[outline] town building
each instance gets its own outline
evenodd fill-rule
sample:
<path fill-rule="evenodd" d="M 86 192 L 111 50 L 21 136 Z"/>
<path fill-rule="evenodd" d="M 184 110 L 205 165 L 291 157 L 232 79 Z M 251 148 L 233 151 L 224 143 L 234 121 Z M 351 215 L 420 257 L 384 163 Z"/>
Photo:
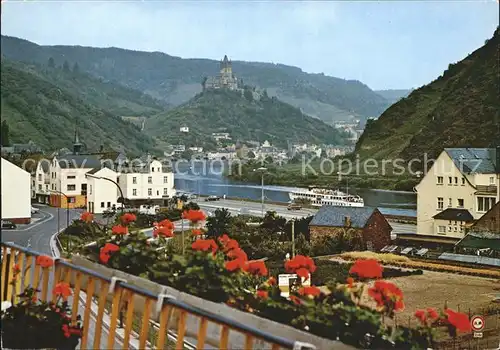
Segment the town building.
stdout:
<path fill-rule="evenodd" d="M 203 84 L 203 89 L 218 89 L 239 90 L 239 84 L 237 79 L 232 70 L 232 62 L 228 58 L 226 54 L 221 62 L 220 60 L 220 71 L 217 77 L 207 77 Z"/>
<path fill-rule="evenodd" d="M 1 216 L 2 220 L 9 220 L 15 223 L 22 224 L 28 224 L 31 220 L 31 195 L 30 190 L 31 178 L 30 173 L 1 157 L 1 206 L 2 204 Z"/>
<path fill-rule="evenodd" d="M 391 234 L 392 228 L 386 219 L 377 208 L 369 207 L 353 207 L 331 206 L 327 205 L 320 208 L 311 221 L 309 225 L 310 233 L 310 241 L 313 246 L 322 243 L 325 236 L 331 237 L 332 240 L 349 240 L 348 236 L 357 236 L 361 238 L 361 250 L 367 250 L 378 251 L 391 243 Z"/>
<path fill-rule="evenodd" d="M 189 133 L 189 127 L 185 126 L 181 126 L 183 127 L 180 127 L 180 132 L 185 133 Z"/>
<path fill-rule="evenodd" d="M 499 189 L 500 185 L 500 148 L 447 148 L 441 153 L 425 176 L 416 187 L 417 197 L 417 235 L 445 238 L 449 238 L 455 242 L 464 237 L 467 227 L 471 225 L 473 221 L 479 219 L 495 205 L 500 199 Z"/>
<path fill-rule="evenodd" d="M 231 140 L 231 137 L 229 133 L 225 132 L 218 132 L 216 133 L 212 133 L 212 137 L 217 141 L 226 140 Z"/>
<path fill-rule="evenodd" d="M 33 171 L 31 180 L 32 182 L 32 198 L 39 203 L 50 204 L 50 185 L 51 187 L 50 171 L 51 161 L 47 159 L 42 159 L 37 162 L 35 170 Z"/>
<path fill-rule="evenodd" d="M 161 162 L 155 159 L 150 158 L 143 164 L 135 166 L 130 166 L 123 169 L 118 176 L 118 183 L 126 203 L 134 205 L 149 204 L 163 204 L 166 199 L 171 198 L 175 196 L 174 181 L 174 177 L 173 173 L 170 169 L 164 168 Z"/>
<path fill-rule="evenodd" d="M 88 193 L 87 194 L 87 210 L 92 213 L 101 214 L 106 211 L 115 209 L 119 206 L 118 202 L 119 194 L 119 190 L 117 181 L 118 179 L 118 174 L 112 169 L 104 167 L 102 168 L 96 168 L 91 170 L 86 173 Z"/>

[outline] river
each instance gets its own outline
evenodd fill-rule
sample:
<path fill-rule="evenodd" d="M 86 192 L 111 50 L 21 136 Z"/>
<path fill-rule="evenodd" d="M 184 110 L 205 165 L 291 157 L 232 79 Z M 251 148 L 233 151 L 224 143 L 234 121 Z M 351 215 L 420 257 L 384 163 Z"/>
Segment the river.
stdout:
<path fill-rule="evenodd" d="M 186 162 L 174 164 L 175 180 L 175 187 L 178 191 L 204 195 L 213 195 L 243 198 L 257 200 L 261 199 L 261 188 L 260 184 L 250 184 L 231 180 L 224 177 L 222 173 L 224 165 L 217 162 L 208 163 L 202 162 L 189 163 Z M 363 198 L 366 206 L 378 207 L 382 213 L 396 215 L 412 216 L 416 217 L 416 194 L 411 192 L 379 190 L 375 189 L 361 189 L 349 188 L 349 193 L 356 194 Z M 281 202 L 286 202 L 290 201 L 288 193 L 295 188 L 282 186 L 266 185 L 264 177 L 264 195 L 266 200 Z M 346 192 L 346 186 L 339 189 Z"/>

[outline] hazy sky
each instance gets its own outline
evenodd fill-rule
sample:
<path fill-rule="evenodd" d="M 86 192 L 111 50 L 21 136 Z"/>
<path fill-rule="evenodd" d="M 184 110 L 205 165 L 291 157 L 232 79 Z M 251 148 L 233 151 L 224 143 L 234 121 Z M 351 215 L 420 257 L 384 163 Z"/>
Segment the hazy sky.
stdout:
<path fill-rule="evenodd" d="M 220 59 L 225 53 L 233 60 L 261 61 L 287 64 L 300 67 L 305 71 L 325 74 L 348 79 L 357 79 L 374 89 L 418 87 L 433 80 L 445 70 L 450 62 L 456 62 L 482 45 L 493 33 L 499 21 L 498 0 L 448 1 L 391 1 L 373 2 L 351 1 L 328 2 L 310 1 L 305 2 L 279 1 L 135 1 L 131 2 L 105 1 L 84 1 L 69 0 L 59 2 L 2 0 L 2 34 L 20 37 L 41 44 L 61 44 L 106 47 L 110 46 L 147 51 L 160 51 L 180 57 Z"/>

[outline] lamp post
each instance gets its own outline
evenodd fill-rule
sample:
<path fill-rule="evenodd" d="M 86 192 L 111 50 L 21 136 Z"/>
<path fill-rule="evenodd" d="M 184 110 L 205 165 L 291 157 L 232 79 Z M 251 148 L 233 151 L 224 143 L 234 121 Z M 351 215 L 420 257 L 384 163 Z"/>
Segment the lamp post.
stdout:
<path fill-rule="evenodd" d="M 69 226 L 69 199 L 67 195 L 60 191 L 55 190 L 51 190 L 49 191 L 54 192 L 63 195 L 66 199 L 67 226 L 65 227 L 68 228 Z M 59 233 L 60 229 L 59 214 L 60 203 L 59 201 L 59 206 L 57 211 L 58 217 L 58 228 L 57 232 Z M 68 236 L 67 247 L 67 251 L 69 251 L 70 240 L 70 236 Z"/>
<path fill-rule="evenodd" d="M 261 168 L 253 169 L 253 171 L 261 172 L 261 212 L 263 218 L 264 216 L 264 175 L 267 170 L 267 168 L 263 167 L 259 167 Z"/>
<path fill-rule="evenodd" d="M 294 218 L 290 221 L 292 221 L 291 231 L 292 237 L 292 258 L 295 257 L 295 218 Z"/>
<path fill-rule="evenodd" d="M 118 183 L 111 179 L 104 177 L 100 177 L 94 176 L 90 174 L 86 174 L 86 176 L 89 176 L 99 180 L 106 180 L 113 183 L 115 185 L 116 185 L 120 193 L 121 199 L 121 211 L 123 214 L 124 208 L 124 204 L 125 198 L 124 198 L 122 190 Z"/>

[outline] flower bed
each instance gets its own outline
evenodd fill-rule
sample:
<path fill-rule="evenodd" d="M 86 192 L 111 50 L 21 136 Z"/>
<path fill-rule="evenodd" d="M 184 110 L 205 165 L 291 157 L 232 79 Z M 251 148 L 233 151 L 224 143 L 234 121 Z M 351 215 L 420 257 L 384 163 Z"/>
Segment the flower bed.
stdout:
<path fill-rule="evenodd" d="M 400 326 L 396 328 L 386 321 L 394 318 L 396 313 L 404 309 L 403 295 L 397 286 L 390 282 L 382 280 L 384 268 L 374 259 L 356 261 L 348 271 L 349 277 L 345 281 L 329 286 L 327 294 L 315 286 L 302 286 L 299 278 L 290 287 L 290 298 L 283 298 L 274 277 L 269 277 L 267 266 L 261 261 L 249 261 L 246 254 L 235 240 L 224 234 L 218 240 L 202 239 L 205 233 L 196 226 L 206 218 L 201 211 L 190 210 L 183 213 L 183 217 L 191 221 L 192 242 L 183 255 L 175 254 L 165 254 L 162 250 L 166 243 L 165 239 L 173 236 L 173 224 L 167 220 L 157 223 L 153 232 L 158 241 L 151 242 L 140 232 L 132 230 L 135 218 L 132 213 L 123 215 L 120 224 L 113 227 L 109 236 L 104 236 L 98 240 L 97 251 L 86 249 L 81 252 L 98 263 L 135 275 L 148 278 L 152 281 L 216 303 L 224 303 L 233 308 L 303 330 L 324 338 L 341 341 L 352 346 L 364 348 L 426 348 L 432 346 L 435 327 L 446 326 L 452 335 L 456 335 L 457 331 L 465 331 L 464 314 L 454 313 L 450 308 L 442 312 L 432 311 L 439 315 L 436 319 L 427 319 L 416 330 Z M 298 255 L 284 264 L 285 271 L 306 279 L 318 269 L 315 262 L 309 257 Z M 366 290 L 372 299 L 366 304 L 362 297 Z M 376 280 L 371 288 L 365 282 L 369 280 Z"/>
<path fill-rule="evenodd" d="M 383 254 L 371 253 L 369 256 L 371 256 L 376 260 L 382 263 L 405 268 L 411 268 L 429 270 L 439 272 L 445 272 L 463 274 L 481 277 L 487 277 L 500 278 L 500 271 L 491 269 L 485 269 L 475 268 L 453 265 L 435 263 L 431 263 L 420 261 L 415 261 L 411 260 L 406 257 L 400 257 L 408 260 L 402 260 L 394 259 L 391 257 L 386 258 L 385 255 L 393 255 L 391 254 Z M 347 260 L 354 261 L 360 256 L 368 256 L 365 254 L 354 254 L 357 253 L 367 253 L 365 252 L 350 252 L 341 254 L 340 257 Z"/>

